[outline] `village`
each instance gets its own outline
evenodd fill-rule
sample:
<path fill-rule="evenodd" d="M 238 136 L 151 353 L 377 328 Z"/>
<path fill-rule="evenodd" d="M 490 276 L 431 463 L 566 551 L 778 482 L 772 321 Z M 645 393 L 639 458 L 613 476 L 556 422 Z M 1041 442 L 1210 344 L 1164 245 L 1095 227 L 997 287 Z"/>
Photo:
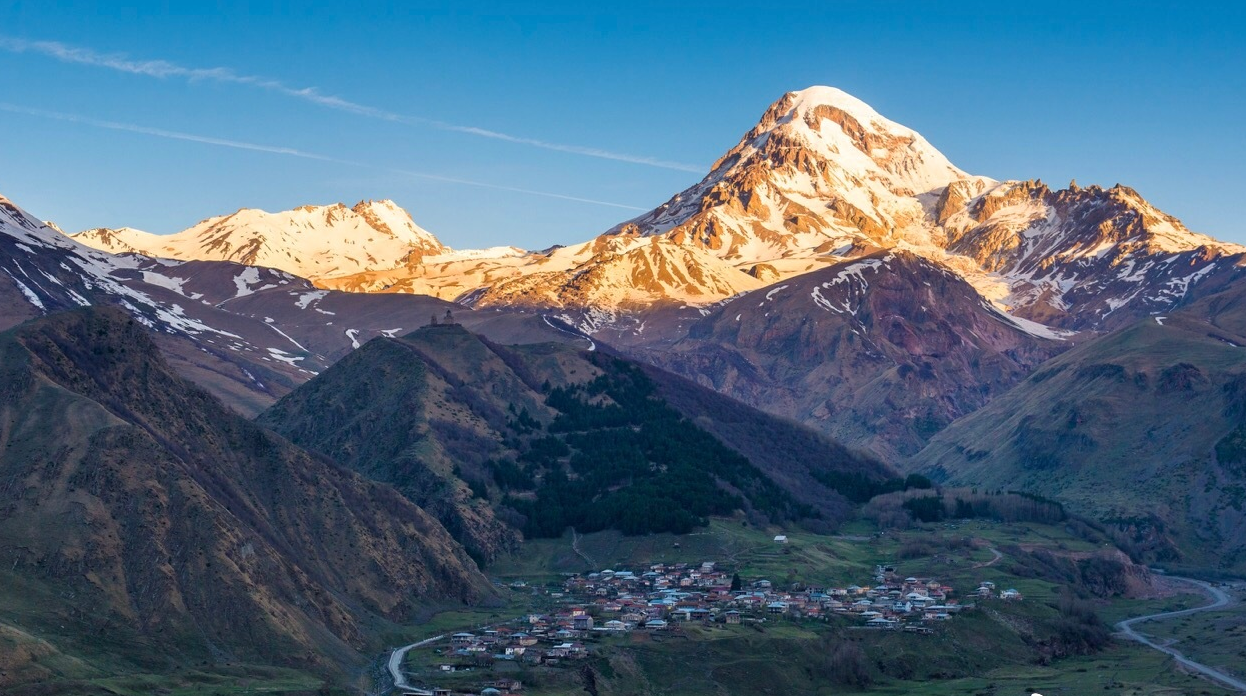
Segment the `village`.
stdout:
<path fill-rule="evenodd" d="M 1021 593 L 1009 588 L 997 593 L 994 582 L 984 581 L 962 602 L 953 597 L 954 589 L 934 578 L 898 577 L 892 567 L 876 566 L 872 586 L 829 587 L 809 584 L 781 588 L 765 578 L 746 582 L 712 562 L 655 564 L 633 569 L 606 570 L 571 576 L 560 586 L 537 588 L 520 581 L 510 585 L 513 590 L 545 596 L 558 607 L 548 613 L 533 613 L 502 625 L 451 634 L 448 645 L 436 649 L 436 673 L 446 676 L 463 670 L 492 677 L 477 682 L 481 694 L 516 694 L 524 687 L 518 680 L 496 677 L 506 664 L 557 667 L 589 657 L 594 647 L 609 638 L 639 631 L 658 636 L 678 633 L 685 625 L 728 626 L 779 621 L 829 621 L 836 617 L 858 630 L 895 630 L 918 634 L 934 634 L 938 625 L 986 600 L 1022 601 Z M 460 692 L 442 688 L 429 691 L 444 696 Z"/>

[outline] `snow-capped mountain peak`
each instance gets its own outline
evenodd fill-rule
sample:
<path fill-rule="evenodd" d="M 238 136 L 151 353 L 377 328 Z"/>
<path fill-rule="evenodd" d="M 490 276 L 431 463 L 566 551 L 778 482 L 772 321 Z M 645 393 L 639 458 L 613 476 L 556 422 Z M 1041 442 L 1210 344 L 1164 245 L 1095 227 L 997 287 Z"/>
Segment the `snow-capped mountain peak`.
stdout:
<path fill-rule="evenodd" d="M 749 264 L 761 262 L 775 264 L 781 275 L 812 270 L 809 256 L 850 255 L 893 246 L 902 241 L 917 246 L 937 246 L 931 222 L 941 193 L 953 182 L 979 182 L 978 190 L 995 182 L 963 173 L 915 131 L 885 118 L 859 99 L 832 87 L 813 87 L 783 95 L 766 110 L 757 125 L 717 162 L 705 179 L 652 211 L 615 228 L 612 232 L 668 236 L 674 242 L 704 247 L 724 259 Z"/>
<path fill-rule="evenodd" d="M 129 253 L 143 253 L 143 249 L 159 243 L 161 239 L 159 236 L 129 227 L 119 228 L 93 228 L 69 236 L 83 244 L 101 250 L 116 254 Z"/>
<path fill-rule="evenodd" d="M 418 226 L 407 212 L 390 200 L 360 202 L 352 207 L 339 203 L 328 205 L 309 205 L 274 213 L 258 209 L 243 208 L 232 214 L 208 218 L 188 229 L 172 235 L 162 236 L 125 228 L 88 230 L 74 237 L 84 244 L 115 253 L 137 252 L 153 256 L 185 260 L 225 260 L 280 269 L 311 279 L 391 269 L 418 263 L 423 256 L 441 254 L 449 251 L 431 233 Z"/>
<path fill-rule="evenodd" d="M 99 248 L 183 259 L 226 260 L 281 269 L 313 280 L 320 287 L 362 292 L 417 293 L 483 306 L 520 305 L 609 317 L 659 304 L 706 306 L 738 293 L 885 250 L 906 250 L 955 271 L 998 308 L 1033 321 L 1068 329 L 1099 328 L 1188 300 L 1192 287 L 1236 278 L 1246 250 L 1193 233 L 1128 188 L 1075 187 L 1054 191 L 1039 181 L 997 181 L 961 171 L 915 130 L 888 119 L 863 101 L 837 88 L 817 86 L 783 94 L 701 180 L 660 206 L 583 243 L 537 253 L 510 248 L 464 252 L 448 250 L 391 200 L 362 201 L 355 205 L 306 206 L 277 214 L 248 209 L 204 221 L 181 233 L 162 238 L 132 230 L 97 230 L 79 235 L 79 241 Z"/>
<path fill-rule="evenodd" d="M 934 191 L 968 175 L 956 167 L 917 132 L 884 117 L 866 103 L 843 91 L 832 87 L 816 86 L 787 94 L 770 107 L 757 128 L 740 144 L 757 148 L 779 131 L 785 139 L 799 140 L 826 161 L 859 175 L 875 174 L 886 180 L 893 192 L 911 195 Z"/>

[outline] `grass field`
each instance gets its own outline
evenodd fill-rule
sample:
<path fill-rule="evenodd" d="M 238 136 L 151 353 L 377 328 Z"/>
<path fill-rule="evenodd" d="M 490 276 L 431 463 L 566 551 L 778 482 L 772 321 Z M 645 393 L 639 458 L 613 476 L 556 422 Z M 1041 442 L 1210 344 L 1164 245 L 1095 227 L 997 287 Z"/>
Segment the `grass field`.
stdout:
<path fill-rule="evenodd" d="M 1222 689 L 1203 679 L 1174 670 L 1171 661 L 1157 652 L 1132 643 L 1115 643 L 1111 648 L 1094 656 L 1065 658 L 1047 666 L 1009 666 L 992 670 L 982 676 L 921 683 L 901 682 L 876 686 L 867 693 L 879 695 L 946 696 L 1017 696 L 1039 692 L 1045 696 L 1081 696 L 1085 694 L 1113 694 L 1133 696 L 1185 696 L 1193 694 L 1224 696 L 1235 693 Z"/>
<path fill-rule="evenodd" d="M 666 563 L 715 561 L 737 569 L 743 575 L 756 579 L 831 582 L 842 578 L 846 582 L 865 582 L 874 565 L 893 556 L 897 543 L 892 539 L 830 537 L 791 529 L 772 528 L 760 529 L 737 519 L 713 519 L 707 528 L 688 535 L 659 534 L 639 537 L 626 537 L 616 532 L 602 532 L 580 536 L 578 543 L 581 553 L 593 561 L 591 565 L 572 548 L 572 536 L 568 534 L 559 539 L 528 540 L 519 554 L 503 558 L 488 569 L 489 574 L 505 581 L 524 579 L 530 582 L 561 581 L 566 575 L 610 568 L 638 567 L 652 563 Z M 773 536 L 785 534 L 790 542 L 785 545 L 774 543 Z M 863 568 L 867 577 L 859 577 Z"/>
<path fill-rule="evenodd" d="M 1115 641 L 1099 653 L 1051 660 L 1042 656 L 1043 627 L 1055 622 L 1062 585 L 1039 577 L 1016 575 L 1010 554 L 1035 549 L 1076 556 L 1102 548 L 1058 526 L 973 520 L 878 535 L 874 526 L 860 521 L 844 527 L 837 536 L 826 536 L 790 529 L 752 527 L 739 519 L 717 519 L 696 535 L 628 537 L 609 532 L 528 542 L 521 553 L 501 560 L 488 571 L 504 582 L 561 583 L 566 575 L 610 568 L 636 568 L 652 563 L 715 561 L 749 580 L 766 578 L 775 583 L 871 584 L 875 564 L 892 565 L 900 575 L 931 576 L 955 587 L 961 599 L 984 579 L 1022 591 L 1027 600 L 1015 604 L 992 602 L 938 627 L 935 637 L 859 630 L 843 620 L 800 623 L 779 618 L 757 626 L 686 626 L 678 634 L 654 636 L 638 633 L 601 641 L 590 662 L 595 692 L 605 695 L 687 696 L 735 694 L 846 693 L 999 696 L 1019 694 L 1219 694 L 1229 693 L 1200 678 L 1175 671 L 1170 658 L 1133 643 Z M 861 646 L 870 659 L 874 684 L 860 693 L 825 679 L 827 649 L 844 638 Z M 531 696 L 585 693 L 585 669 L 534 668 L 511 665 Z M 1104 621 L 1204 604 L 1201 594 L 1178 593 L 1161 599 L 1099 601 L 1096 606 Z M 1207 641 L 1205 651 L 1232 660 L 1235 639 L 1246 630 L 1232 615 L 1218 618 L 1223 629 L 1220 641 Z M 439 656 L 431 653 L 410 656 L 412 667 L 432 669 Z M 482 679 L 480 673 L 456 675 L 451 682 L 466 687 Z M 438 617 L 439 626 L 450 626 L 456 616 Z M 789 537 L 786 546 L 772 541 L 777 533 Z"/>
<path fill-rule="evenodd" d="M 1098 654 L 1052 659 L 1041 657 L 1062 586 L 1042 578 L 1014 575 L 1016 549 L 1040 548 L 1060 553 L 1085 553 L 1097 547 L 1058 526 L 970 521 L 881 534 L 864 521 L 848 525 L 833 537 L 795 529 L 758 528 L 738 519 L 717 519 L 696 534 L 629 537 L 609 532 L 528 542 L 521 553 L 501 559 L 486 572 L 498 581 L 503 603 L 494 607 L 429 609 L 426 619 L 413 625 L 373 627 L 383 646 L 396 647 L 436 635 L 497 624 L 533 611 L 548 612 L 563 600 L 548 594 L 570 574 L 609 568 L 636 568 L 652 563 L 716 561 L 749 581 L 763 578 L 782 584 L 869 585 L 876 564 L 893 565 L 899 574 L 936 578 L 955 587 L 961 600 L 984 579 L 1022 591 L 1027 598 L 1021 603 L 992 602 L 938 626 L 936 636 L 858 630 L 852 621 L 804 622 L 776 618 L 759 625 L 703 627 L 695 624 L 668 635 L 631 634 L 587 639 L 594 651 L 588 661 L 556 667 L 532 667 L 510 662 L 495 668 L 445 675 L 436 668 L 447 659 L 433 646 L 408 653 L 407 669 L 427 675 L 439 685 L 469 691 L 492 675 L 519 678 L 529 696 L 581 696 L 590 683 L 599 696 L 698 696 L 862 693 L 943 696 L 998 696 L 1102 693 L 1141 696 L 1177 694 L 1228 694 L 1209 682 L 1175 671 L 1168 657 L 1133 643 L 1116 641 Z M 104 641 L 95 652 L 74 650 L 72 659 L 0 618 L 0 650 L 41 650 L 41 661 L 77 692 L 135 696 L 154 692 L 174 696 L 233 696 L 241 694 L 316 693 L 325 686 L 318 676 L 293 670 L 256 667 L 144 669 L 127 662 L 128 676 L 115 677 L 122 641 Z M 1226 611 L 1145 625 L 1147 634 L 1173 639 L 1192 658 L 1240 671 L 1246 615 L 1241 604 Z M 865 692 L 831 681 L 827 655 L 845 640 L 863 649 L 874 684 Z M 1159 599 L 1098 602 L 1098 611 L 1104 621 L 1204 604 L 1202 595 L 1181 593 Z M 39 614 L 37 606 L 6 608 L 9 619 Z M 28 602 L 39 602 L 39 593 L 8 588 Z M 773 542 L 775 534 L 786 534 L 788 544 Z"/>
<path fill-rule="evenodd" d="M 1237 589 L 1230 592 L 1237 602 L 1221 611 L 1214 611 L 1136 624 L 1135 630 L 1153 638 L 1161 639 L 1187 657 L 1218 669 L 1239 678 L 1246 679 L 1246 591 Z M 1198 600 L 1190 603 L 1195 605 L 1207 603 L 1207 599 L 1199 594 Z"/>
<path fill-rule="evenodd" d="M 118 696 L 145 696 L 158 693 L 168 696 L 232 696 L 246 694 L 283 694 L 293 692 L 317 692 L 324 684 L 322 679 L 299 671 L 265 667 L 241 667 L 230 670 L 207 672 L 192 670 L 163 674 L 139 674 L 111 678 L 90 680 L 88 684 Z"/>

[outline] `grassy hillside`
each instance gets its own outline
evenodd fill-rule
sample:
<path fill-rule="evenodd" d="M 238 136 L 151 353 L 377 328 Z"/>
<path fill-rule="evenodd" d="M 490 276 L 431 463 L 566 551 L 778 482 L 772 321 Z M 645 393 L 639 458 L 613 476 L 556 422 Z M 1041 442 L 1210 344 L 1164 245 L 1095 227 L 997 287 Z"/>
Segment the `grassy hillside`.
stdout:
<path fill-rule="evenodd" d="M 326 463 L 229 411 L 214 398 L 172 373 L 141 325 L 119 310 L 89 309 L 52 315 L 0 335 L 0 634 L 9 645 L 0 688 L 29 680 L 42 681 L 249 664 L 288 665 L 330 676 L 355 668 L 372 648 L 375 626 L 412 620 L 428 605 L 492 600 L 493 591 L 457 542 L 433 519 L 392 490 Z"/>
<path fill-rule="evenodd" d="M 1110 523 L 1120 531 L 1122 541 L 1149 558 L 1166 563 L 1241 572 L 1246 570 L 1246 353 L 1246 339 L 1238 333 L 1236 305 L 1221 300 L 1205 302 L 1166 318 L 1150 319 L 1076 348 L 1045 364 L 1023 383 L 978 411 L 955 422 L 908 462 L 910 468 L 949 482 L 993 489 L 1019 489 L 1061 500 L 1072 511 Z"/>
<path fill-rule="evenodd" d="M 952 587 L 961 602 L 974 603 L 969 593 L 983 580 L 1023 591 L 1024 602 L 986 600 L 933 627 L 934 636 L 854 628 L 860 623 L 835 616 L 825 620 L 770 616 L 763 622 L 740 625 L 681 623 L 676 631 L 581 636 L 592 652 L 586 661 L 551 667 L 494 663 L 495 673 L 521 680 L 532 696 L 592 693 L 629 695 L 843 693 L 1007 696 L 1026 692 L 1137 694 L 1227 693 L 1207 682 L 1175 671 L 1164 656 L 1131 643 L 1111 641 L 1103 615 L 1118 618 L 1204 603 L 1203 597 L 1156 595 L 1154 577 L 1105 544 L 1105 539 L 1078 525 L 969 520 L 895 530 L 860 521 L 845 526 L 844 535 L 828 536 L 781 526 L 758 527 L 740 518 L 714 520 L 695 534 L 630 537 L 611 531 L 526 542 L 520 552 L 502 558 L 490 570 L 508 582 L 527 581 L 515 596 L 527 596 L 535 611 L 552 613 L 582 601 L 576 597 L 544 595 L 540 588 L 561 589 L 567 574 L 642 568 L 650 564 L 713 561 L 740 575 L 745 585 L 766 578 L 776 586 L 869 584 L 876 565 L 894 566 L 898 575 L 935 578 Z M 431 649 L 411 653 L 408 667 L 431 683 L 470 690 L 491 677 L 481 670 L 448 676 L 436 670 L 450 658 Z M 777 532 L 789 535 L 785 546 L 772 542 Z"/>
<path fill-rule="evenodd" d="M 281 401 L 258 419 L 298 443 L 397 488 L 424 507 L 435 511 L 457 537 L 485 561 L 514 547 L 514 529 L 530 537 L 559 536 L 568 526 L 587 531 L 611 528 L 633 533 L 686 532 L 705 523 L 708 516 L 743 510 L 762 520 L 806 518 L 834 525 L 851 509 L 845 498 L 813 475 L 819 472 L 850 472 L 867 480 L 882 479 L 891 473 L 882 464 L 848 450 L 801 426 L 757 412 L 654 368 L 642 368 L 619 357 L 550 344 L 499 347 L 456 325 L 428 326 L 400 339 L 376 339 Z"/>

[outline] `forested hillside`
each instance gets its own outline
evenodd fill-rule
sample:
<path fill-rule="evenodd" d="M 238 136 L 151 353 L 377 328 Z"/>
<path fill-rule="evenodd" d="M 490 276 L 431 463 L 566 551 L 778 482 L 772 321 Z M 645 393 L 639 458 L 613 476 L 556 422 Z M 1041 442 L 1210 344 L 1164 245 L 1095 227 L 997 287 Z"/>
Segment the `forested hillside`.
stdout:
<path fill-rule="evenodd" d="M 744 512 L 759 521 L 799 520 L 833 526 L 849 512 L 850 501 L 826 483 L 826 472 L 849 472 L 866 480 L 883 480 L 891 475 L 883 464 L 850 451 L 799 425 L 768 416 L 661 371 L 600 352 L 584 352 L 562 345 L 498 346 L 454 325 L 427 326 L 401 339 L 376 339 L 276 404 L 259 419 L 303 445 L 377 479 L 392 483 L 414 500 L 440 512 L 441 520 L 483 561 L 508 547 L 507 528 L 531 537 L 559 535 L 569 526 L 581 530 L 617 529 L 633 535 L 659 531 L 685 532 L 704 524 L 708 516 Z"/>

